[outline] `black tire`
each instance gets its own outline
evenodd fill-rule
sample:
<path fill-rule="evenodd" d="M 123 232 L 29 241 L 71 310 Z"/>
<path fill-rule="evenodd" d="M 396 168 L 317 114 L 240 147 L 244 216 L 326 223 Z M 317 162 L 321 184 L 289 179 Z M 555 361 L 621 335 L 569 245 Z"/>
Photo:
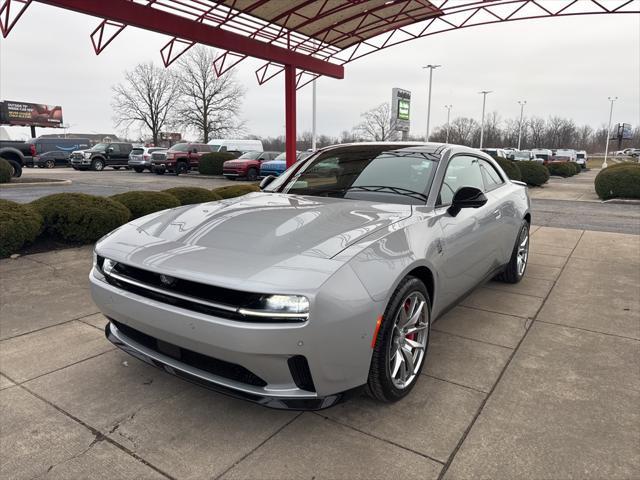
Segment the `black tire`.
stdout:
<path fill-rule="evenodd" d="M 45 165 L 41 164 L 38 164 L 37 167 L 40 168 L 45 168 Z"/>
<path fill-rule="evenodd" d="M 22 173 L 22 166 L 17 161 L 9 159 L 8 161 L 12 168 L 12 177 L 17 178 L 21 177 Z"/>
<path fill-rule="evenodd" d="M 247 173 L 247 180 L 252 181 L 256 181 L 258 176 L 258 172 L 257 169 L 253 168 L 250 168 Z"/>
<path fill-rule="evenodd" d="M 47 160 L 43 166 L 49 169 L 55 168 L 55 161 L 53 160 Z"/>
<path fill-rule="evenodd" d="M 524 219 L 519 230 L 509 263 L 507 265 L 503 271 L 494 278 L 497 280 L 506 283 L 514 284 L 520 282 L 524 275 L 525 274 L 528 261 L 529 245 L 529 223 Z M 523 238 L 523 234 L 526 238 L 524 262 L 524 269 L 519 269 L 518 259 L 519 253 Z"/>
<path fill-rule="evenodd" d="M 144 168 L 142 167 L 133 167 L 134 171 L 137 173 L 142 173 L 144 170 Z"/>
<path fill-rule="evenodd" d="M 187 163 L 185 162 L 178 162 L 176 165 L 175 172 L 176 176 L 177 176 L 181 174 L 187 174 L 189 171 L 189 167 Z"/>
<path fill-rule="evenodd" d="M 163 168 L 154 168 L 153 171 L 155 174 L 160 175 L 164 175 L 166 170 Z"/>
<path fill-rule="evenodd" d="M 425 363 L 429 344 L 431 324 L 431 300 L 423 282 L 412 276 L 407 276 L 399 284 L 391 298 L 383 316 L 375 342 L 366 389 L 368 394 L 375 399 L 387 403 L 395 402 L 406 396 L 413 389 L 419 378 L 422 369 Z M 405 299 L 414 292 L 420 293 L 424 298 L 426 303 L 425 307 L 427 315 L 426 342 L 421 362 L 412 382 L 400 390 L 393 382 L 390 369 L 391 344 L 393 340 L 395 327 L 395 319 L 400 308 L 405 308 L 404 303 Z"/>
<path fill-rule="evenodd" d="M 111 167 L 115 170 L 118 170 L 122 167 L 116 166 Z"/>
<path fill-rule="evenodd" d="M 95 171 L 102 171 L 104 168 L 104 162 L 103 160 L 98 158 L 99 159 L 94 159 L 91 165 L 91 169 Z"/>

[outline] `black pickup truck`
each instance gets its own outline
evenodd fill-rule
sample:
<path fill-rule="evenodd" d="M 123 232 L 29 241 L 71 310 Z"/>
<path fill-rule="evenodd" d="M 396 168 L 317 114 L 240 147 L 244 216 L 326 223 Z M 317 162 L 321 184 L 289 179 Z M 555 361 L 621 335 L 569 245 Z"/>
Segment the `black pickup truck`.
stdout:
<path fill-rule="evenodd" d="M 78 151 L 74 151 L 69 158 L 70 165 L 76 170 L 89 170 L 100 171 L 109 166 L 117 170 L 122 167 L 128 169 L 128 157 L 132 150 L 132 144 L 123 142 L 113 142 L 111 143 L 101 143 L 93 146 L 91 149 Z"/>
<path fill-rule="evenodd" d="M 3 158 L 9 162 L 13 168 L 13 177 L 20 177 L 22 173 L 22 169 L 27 162 L 32 162 L 32 158 L 35 154 L 35 146 L 31 143 L 27 143 L 23 141 L 18 141 L 0 140 L 0 158 Z"/>

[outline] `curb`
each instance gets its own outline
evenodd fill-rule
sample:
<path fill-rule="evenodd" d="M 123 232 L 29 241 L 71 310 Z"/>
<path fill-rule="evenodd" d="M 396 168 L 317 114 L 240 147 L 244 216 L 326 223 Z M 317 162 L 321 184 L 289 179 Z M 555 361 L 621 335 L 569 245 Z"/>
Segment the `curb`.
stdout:
<path fill-rule="evenodd" d="M 611 199 L 602 201 L 601 203 L 612 204 L 621 204 L 636 205 L 640 205 L 640 199 L 627 199 L 622 198 L 618 199 Z"/>
<path fill-rule="evenodd" d="M 71 180 L 58 180 L 56 181 L 34 182 L 11 183 L 5 184 L 0 184 L 0 189 L 9 188 L 24 188 L 40 186 L 57 186 L 68 185 L 73 184 Z"/>

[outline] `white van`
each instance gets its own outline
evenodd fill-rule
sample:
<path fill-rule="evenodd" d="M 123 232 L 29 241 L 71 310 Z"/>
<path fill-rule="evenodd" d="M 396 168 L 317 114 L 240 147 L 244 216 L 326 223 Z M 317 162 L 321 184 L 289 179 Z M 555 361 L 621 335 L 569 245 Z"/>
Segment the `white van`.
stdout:
<path fill-rule="evenodd" d="M 576 163 L 578 163 L 584 169 L 587 167 L 586 163 L 588 159 L 588 155 L 586 151 L 584 150 L 580 150 L 576 152 L 577 158 Z"/>
<path fill-rule="evenodd" d="M 576 151 L 572 149 L 556 149 L 554 151 L 553 160 L 558 161 L 565 161 L 576 162 L 577 158 Z"/>
<path fill-rule="evenodd" d="M 208 142 L 214 152 L 239 152 L 242 154 L 252 151 L 264 152 L 261 140 L 251 140 L 229 139 L 214 139 Z"/>
<path fill-rule="evenodd" d="M 552 158 L 553 154 L 552 150 L 548 149 L 534 148 L 536 149 L 531 149 L 531 151 L 536 158 L 540 159 L 544 162 L 550 161 Z"/>

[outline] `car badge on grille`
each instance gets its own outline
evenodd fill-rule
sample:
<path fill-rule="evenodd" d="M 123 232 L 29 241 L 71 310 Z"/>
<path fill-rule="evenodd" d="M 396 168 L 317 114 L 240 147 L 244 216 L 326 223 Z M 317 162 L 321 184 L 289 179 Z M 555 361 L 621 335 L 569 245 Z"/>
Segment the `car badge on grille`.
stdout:
<path fill-rule="evenodd" d="M 172 277 L 162 274 L 159 276 L 161 283 L 166 286 L 172 286 L 176 283 L 176 279 Z"/>

